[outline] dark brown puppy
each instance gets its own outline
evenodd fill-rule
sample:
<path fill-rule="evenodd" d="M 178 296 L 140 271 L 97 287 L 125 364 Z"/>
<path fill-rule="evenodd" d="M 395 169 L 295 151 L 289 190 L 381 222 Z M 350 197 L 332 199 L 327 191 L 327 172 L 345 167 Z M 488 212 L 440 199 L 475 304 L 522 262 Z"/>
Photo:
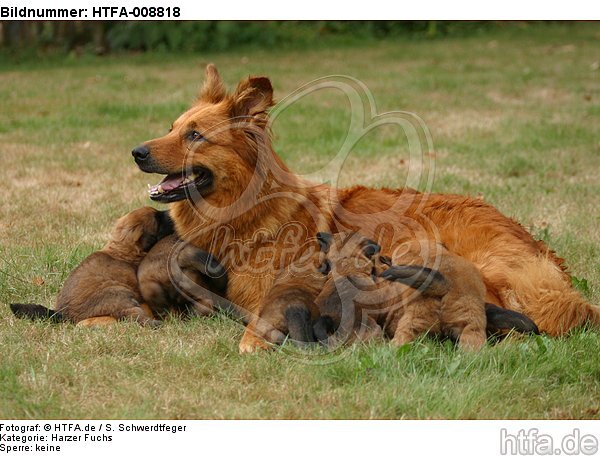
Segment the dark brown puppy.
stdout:
<path fill-rule="evenodd" d="M 103 249 L 90 255 L 70 274 L 57 297 L 55 313 L 65 320 L 84 325 L 101 324 L 116 320 L 127 319 L 134 320 L 143 325 L 155 326 L 160 323 L 142 305 L 143 300 L 138 286 L 137 273 L 138 266 L 150 248 L 161 238 L 173 232 L 173 226 L 167 212 L 158 211 L 150 207 L 144 207 L 133 211 L 120 218 L 115 225 L 110 239 Z M 16 316 L 33 318 L 48 317 L 48 310 L 43 316 L 42 306 L 12 305 L 12 309 Z"/>
<path fill-rule="evenodd" d="M 385 315 L 390 299 L 387 290 L 394 285 L 377 277 L 391 265 L 391 260 L 379 254 L 380 246 L 373 241 L 357 233 L 342 232 L 334 235 L 327 233 L 318 233 L 322 251 L 326 254 L 321 269 L 327 276 L 315 301 L 320 316 L 314 324 L 314 331 L 317 339 L 330 345 L 350 342 L 356 339 L 366 341 L 383 335 L 382 326 L 378 322 L 380 315 Z"/>
<path fill-rule="evenodd" d="M 213 314 L 218 308 L 222 308 L 227 287 L 227 273 L 221 264 L 211 255 L 206 252 L 180 240 L 177 235 L 173 234 L 162 239 L 150 250 L 139 266 L 137 274 L 140 290 L 144 301 L 156 316 L 163 318 L 170 314 L 183 317 L 194 315 L 203 316 Z"/>
<path fill-rule="evenodd" d="M 462 349 L 477 350 L 486 342 L 487 313 L 494 317 L 493 325 L 499 327 L 513 325 L 515 329 L 525 332 L 538 332 L 533 322 L 520 314 L 485 304 L 485 287 L 480 273 L 472 263 L 447 251 L 441 244 L 427 240 L 406 242 L 397 260 L 404 265 L 391 267 L 391 261 L 379 255 L 379 245 L 355 233 L 340 233 L 330 238 L 327 256 L 327 261 L 331 271 L 326 283 L 316 302 L 322 317 L 315 325 L 315 331 L 321 340 L 324 327 L 338 325 L 338 338 L 346 341 L 356 337 L 364 340 L 378 334 L 377 322 L 396 345 L 402 345 L 425 333 L 441 334 L 457 340 Z"/>

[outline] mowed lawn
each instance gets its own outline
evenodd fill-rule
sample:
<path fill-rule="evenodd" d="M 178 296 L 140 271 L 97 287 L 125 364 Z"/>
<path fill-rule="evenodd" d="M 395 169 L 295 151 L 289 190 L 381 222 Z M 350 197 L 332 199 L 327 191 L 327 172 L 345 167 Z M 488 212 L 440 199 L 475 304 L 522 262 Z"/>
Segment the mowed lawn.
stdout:
<path fill-rule="evenodd" d="M 247 74 L 269 74 L 280 99 L 308 81 L 331 74 L 349 75 L 363 81 L 373 94 L 379 112 L 402 109 L 420 115 L 432 134 L 433 148 L 427 157 L 435 159 L 434 191 L 479 195 L 513 217 L 565 258 L 580 290 L 596 305 L 600 300 L 600 24 L 575 23 L 512 28 L 471 37 L 433 40 L 404 40 L 311 50 L 234 52 L 220 55 L 124 56 L 19 65 L 0 64 L 0 419 L 137 418 L 598 418 L 600 411 L 600 330 L 583 328 L 560 340 L 543 337 L 513 338 L 474 354 L 459 353 L 449 344 L 425 339 L 397 350 L 384 343 L 354 346 L 330 356 L 319 350 L 298 351 L 290 347 L 250 356 L 238 356 L 238 343 L 244 327 L 224 316 L 186 321 L 170 320 L 156 332 L 125 323 L 105 328 L 88 329 L 15 320 L 7 303 L 29 301 L 51 306 L 65 278 L 84 257 L 104 244 L 116 217 L 147 203 L 146 184 L 160 179 L 139 172 L 129 152 L 137 143 L 165 133 L 174 119 L 191 103 L 201 82 L 204 65 L 213 60 L 230 86 Z M 274 124 L 276 148 L 294 171 L 317 174 L 343 143 L 350 117 L 347 99 L 334 90 L 309 95 L 280 114 Z M 340 184 L 404 186 L 408 159 L 407 139 L 395 128 L 386 127 L 361 139 L 341 170 Z"/>

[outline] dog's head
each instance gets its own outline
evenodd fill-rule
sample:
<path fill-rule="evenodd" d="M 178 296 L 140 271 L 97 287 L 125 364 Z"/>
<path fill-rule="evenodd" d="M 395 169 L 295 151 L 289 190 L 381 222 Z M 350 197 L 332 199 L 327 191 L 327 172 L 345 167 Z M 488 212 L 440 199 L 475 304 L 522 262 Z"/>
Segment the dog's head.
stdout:
<path fill-rule="evenodd" d="M 380 254 L 381 247 L 374 241 L 358 233 L 350 232 L 342 232 L 334 234 L 321 232 L 317 234 L 317 238 L 321 251 L 325 253 L 325 259 L 321 264 L 320 269 L 323 274 L 331 274 L 341 276 L 359 275 L 378 276 L 382 269 L 392 264 L 388 258 Z"/>
<path fill-rule="evenodd" d="M 157 241 L 174 232 L 173 223 L 167 211 L 159 211 L 150 207 L 142 207 L 127 214 L 118 219 L 114 226 L 109 243 L 110 248 L 114 251 L 118 251 L 122 257 L 130 258 L 133 260 L 149 251 Z"/>
<path fill-rule="evenodd" d="M 319 323 L 315 323 L 315 333 L 320 341 L 334 334 L 343 341 L 351 341 L 351 334 L 359 330 L 363 318 L 362 309 L 377 301 L 377 296 L 373 295 L 373 299 L 368 299 L 368 293 L 378 290 L 378 269 L 388 259 L 380 254 L 381 247 L 372 240 L 358 233 L 344 232 L 332 234 L 322 232 L 317 234 L 317 240 L 324 255 L 320 270 L 323 274 L 327 274 L 327 279 L 315 301 L 322 318 Z"/>
<path fill-rule="evenodd" d="M 167 134 L 139 145 L 131 152 L 141 171 L 166 175 L 162 181 L 149 189 L 151 199 L 158 202 L 169 203 L 201 196 L 217 206 L 231 204 L 249 184 L 255 171 L 260 147 L 268 140 L 267 111 L 273 104 L 273 90 L 270 80 L 265 77 L 249 77 L 241 81 L 232 93 L 227 92 L 215 66 L 211 64 L 206 67 L 206 78 L 197 100 L 194 105 L 175 120 Z"/>

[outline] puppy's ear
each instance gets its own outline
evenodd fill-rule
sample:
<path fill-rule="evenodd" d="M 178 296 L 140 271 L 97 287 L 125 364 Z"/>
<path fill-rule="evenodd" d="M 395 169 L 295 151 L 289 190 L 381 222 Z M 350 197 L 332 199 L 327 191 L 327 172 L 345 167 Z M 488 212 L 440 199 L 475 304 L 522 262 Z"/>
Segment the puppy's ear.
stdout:
<path fill-rule="evenodd" d="M 363 254 L 368 258 L 372 258 L 373 255 L 380 252 L 381 248 L 379 244 L 378 244 L 374 241 L 370 239 L 366 239 L 364 247 L 363 245 Z"/>
<path fill-rule="evenodd" d="M 441 272 L 419 265 L 393 265 L 378 275 L 385 280 L 402 283 L 417 290 L 425 297 L 432 297 L 439 298 L 445 295 L 450 290 L 450 284 Z"/>
<path fill-rule="evenodd" d="M 258 120 L 266 120 L 266 111 L 274 105 L 273 96 L 273 87 L 268 77 L 249 77 L 240 82 L 231 98 L 231 108 L 230 112 L 232 117 L 251 117 L 258 116 Z"/>
<path fill-rule="evenodd" d="M 140 238 L 140 245 L 141 249 L 145 252 L 148 252 L 156 243 L 158 241 L 158 237 L 154 234 L 148 233 L 144 233 Z"/>
<path fill-rule="evenodd" d="M 331 265 L 329 261 L 327 260 L 326 260 L 321 263 L 317 269 L 318 271 L 324 275 L 328 275 L 331 270 Z"/>
<path fill-rule="evenodd" d="M 380 262 L 385 265 L 391 267 L 392 265 L 392 261 L 390 257 L 382 255 L 380 255 L 379 258 Z"/>
<path fill-rule="evenodd" d="M 155 216 L 158 229 L 156 237 L 158 241 L 159 240 L 166 236 L 170 235 L 174 233 L 174 224 L 172 219 L 168 211 L 156 211 Z"/>
<path fill-rule="evenodd" d="M 327 253 L 331 244 L 333 236 L 329 233 L 323 232 L 319 232 L 316 234 L 316 238 L 319 244 L 320 250 L 325 253 Z"/>
<path fill-rule="evenodd" d="M 225 87 L 215 65 L 211 63 L 207 65 L 205 72 L 205 81 L 199 93 L 198 100 L 215 104 L 224 100 L 226 96 L 226 92 Z"/>

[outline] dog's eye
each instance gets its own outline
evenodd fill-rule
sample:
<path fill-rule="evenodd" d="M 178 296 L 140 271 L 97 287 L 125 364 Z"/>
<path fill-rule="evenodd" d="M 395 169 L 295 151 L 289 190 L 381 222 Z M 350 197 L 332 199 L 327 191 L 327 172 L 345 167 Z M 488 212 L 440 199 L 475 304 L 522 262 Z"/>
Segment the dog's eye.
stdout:
<path fill-rule="evenodd" d="M 203 138 L 203 137 L 198 131 L 194 130 L 188 133 L 187 138 L 191 141 L 195 141 L 202 140 Z"/>

